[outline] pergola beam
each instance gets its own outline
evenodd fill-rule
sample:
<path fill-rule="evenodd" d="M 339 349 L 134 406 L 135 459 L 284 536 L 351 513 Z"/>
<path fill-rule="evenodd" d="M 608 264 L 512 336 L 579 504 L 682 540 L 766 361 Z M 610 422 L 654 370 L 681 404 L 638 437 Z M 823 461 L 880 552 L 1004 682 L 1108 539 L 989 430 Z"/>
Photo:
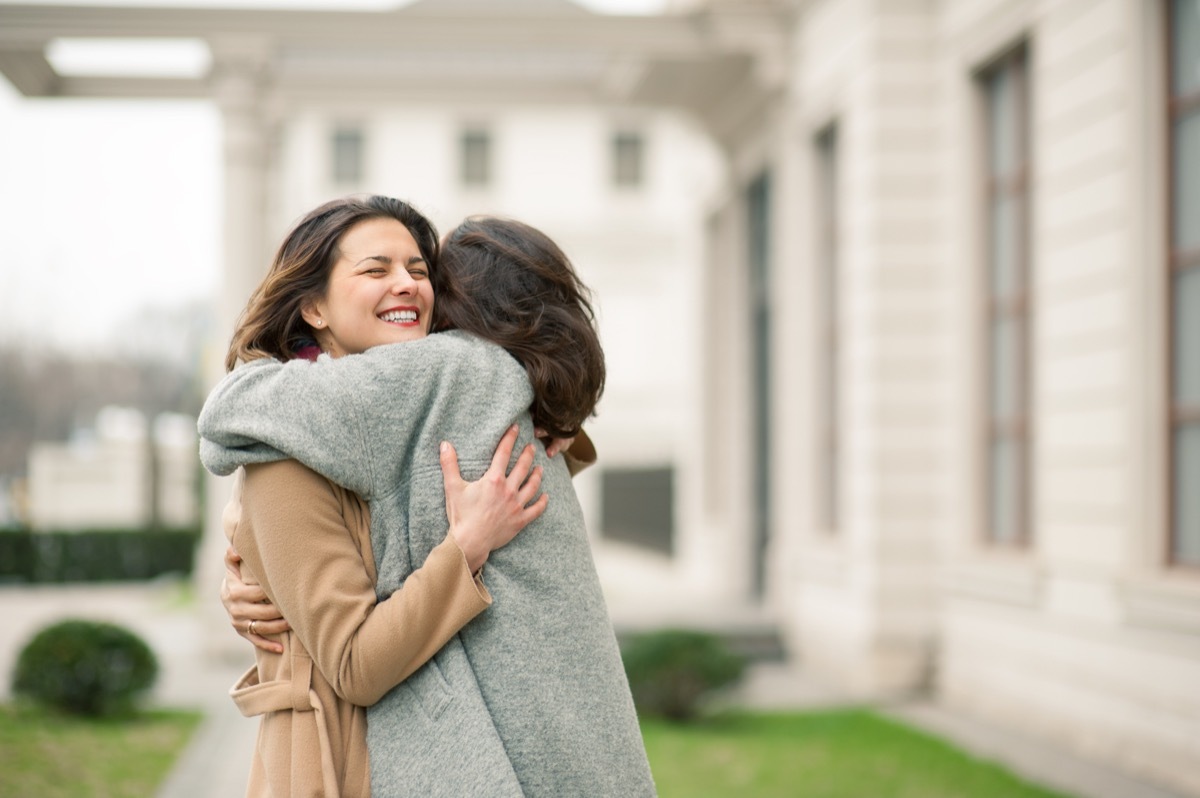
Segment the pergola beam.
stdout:
<path fill-rule="evenodd" d="M 23 48 L 17 47 L 0 49 L 0 70 L 18 91 L 27 96 L 46 96 L 56 94 L 60 91 L 60 78 L 44 54 L 44 43 Z"/>
<path fill-rule="evenodd" d="M 772 15 L 754 12 L 649 16 L 606 16 L 565 5 L 556 13 L 532 13 L 497 2 L 472 7 L 469 11 L 431 1 L 389 11 L 325 11 L 0 5 L 0 70 L 26 96 L 205 97 L 205 80 L 109 77 L 79 78 L 58 75 L 42 54 L 46 43 L 56 38 L 187 38 L 205 40 L 213 51 L 213 70 L 222 68 L 221 41 L 233 36 L 257 40 L 266 63 L 271 89 L 281 95 L 325 97 L 325 84 L 340 83 L 343 94 L 350 85 L 355 96 L 378 92 L 388 97 L 418 95 L 430 89 L 413 84 L 427 81 L 434 90 L 471 91 L 482 82 L 527 96 L 543 88 L 549 96 L 638 101 L 638 88 L 658 64 L 678 72 L 697 65 L 697 76 L 731 56 L 762 58 L 763 44 L 779 40 L 780 28 Z M 669 98 L 655 96 L 651 101 L 673 104 Z"/>

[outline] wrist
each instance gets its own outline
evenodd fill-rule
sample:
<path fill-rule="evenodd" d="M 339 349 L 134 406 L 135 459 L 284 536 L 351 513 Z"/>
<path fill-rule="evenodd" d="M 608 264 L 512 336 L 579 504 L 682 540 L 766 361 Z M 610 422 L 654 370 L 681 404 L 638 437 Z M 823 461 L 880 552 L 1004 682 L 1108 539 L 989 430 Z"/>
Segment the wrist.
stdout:
<path fill-rule="evenodd" d="M 471 529 L 458 526 L 452 526 L 449 533 L 463 554 L 471 574 L 477 574 L 486 561 L 490 552 L 480 536 L 473 534 Z"/>

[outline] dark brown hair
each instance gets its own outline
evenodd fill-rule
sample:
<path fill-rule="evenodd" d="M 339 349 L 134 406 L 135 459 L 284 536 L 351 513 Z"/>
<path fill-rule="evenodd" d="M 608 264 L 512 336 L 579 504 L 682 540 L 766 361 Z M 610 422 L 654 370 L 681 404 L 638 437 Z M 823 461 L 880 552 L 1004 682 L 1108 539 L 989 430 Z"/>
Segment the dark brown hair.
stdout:
<path fill-rule="evenodd" d="M 265 357 L 289 360 L 297 348 L 313 337 L 313 330 L 302 318 L 301 311 L 308 304 L 325 296 L 330 273 L 339 256 L 339 243 L 344 234 L 360 222 L 378 218 L 396 219 L 410 231 L 427 263 L 435 294 L 439 291 L 438 268 L 439 241 L 435 226 L 407 202 L 384 196 L 339 198 L 324 204 L 307 214 L 284 239 L 264 279 L 252 294 L 236 325 L 225 361 L 226 370 L 232 370 L 237 363 Z"/>
<path fill-rule="evenodd" d="M 592 415 L 605 387 L 605 363 L 588 291 L 559 247 L 541 231 L 519 222 L 493 217 L 470 217 L 448 235 L 441 253 L 441 278 L 432 320 L 435 331 L 456 327 L 502 346 L 525 368 L 534 390 L 533 421 L 554 437 L 576 436 L 584 419 Z"/>

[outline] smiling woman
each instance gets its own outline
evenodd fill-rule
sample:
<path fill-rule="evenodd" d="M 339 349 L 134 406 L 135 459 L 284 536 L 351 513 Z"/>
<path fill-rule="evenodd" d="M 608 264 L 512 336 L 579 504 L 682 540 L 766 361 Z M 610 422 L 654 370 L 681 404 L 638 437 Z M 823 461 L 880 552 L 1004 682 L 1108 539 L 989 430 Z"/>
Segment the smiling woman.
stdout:
<path fill-rule="evenodd" d="M 412 233 L 396 219 L 381 218 L 364 221 L 351 228 L 341 239 L 338 259 L 331 272 L 325 294 L 302 309 L 302 317 L 315 331 L 317 341 L 323 351 L 335 355 L 359 353 L 374 346 L 420 339 L 428 333 L 434 298 L 428 263 Z"/>
<path fill-rule="evenodd" d="M 311 212 L 285 239 L 266 278 L 251 296 L 227 353 L 226 368 L 265 356 L 285 360 L 314 342 L 330 355 L 357 354 L 375 345 L 421 339 L 428 333 L 436 288 L 430 265 L 436 262 L 440 244 L 431 222 L 406 203 L 382 196 L 361 200 L 335 200 Z M 400 321 L 400 310 L 416 319 Z M 381 318 L 392 313 L 393 322 Z"/>

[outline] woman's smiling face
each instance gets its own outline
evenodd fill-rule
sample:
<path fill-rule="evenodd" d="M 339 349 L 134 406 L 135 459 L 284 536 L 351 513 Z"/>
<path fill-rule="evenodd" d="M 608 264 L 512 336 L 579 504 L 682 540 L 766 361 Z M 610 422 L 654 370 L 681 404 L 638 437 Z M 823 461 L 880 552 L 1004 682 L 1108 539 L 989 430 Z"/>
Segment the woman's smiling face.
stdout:
<path fill-rule="evenodd" d="M 427 264 L 413 236 L 403 224 L 391 218 L 373 218 L 356 224 L 343 235 L 338 245 L 338 257 L 330 273 L 324 296 L 307 306 L 303 312 L 304 318 L 313 329 L 322 348 L 333 356 L 360 353 L 374 346 L 421 339 L 428 334 L 434 298 Z"/>

